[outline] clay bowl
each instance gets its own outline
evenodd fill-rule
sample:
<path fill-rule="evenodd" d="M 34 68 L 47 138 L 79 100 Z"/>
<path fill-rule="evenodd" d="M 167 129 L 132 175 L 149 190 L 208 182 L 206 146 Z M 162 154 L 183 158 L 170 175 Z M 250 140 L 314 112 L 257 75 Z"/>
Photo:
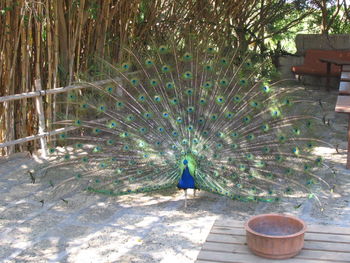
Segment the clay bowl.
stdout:
<path fill-rule="evenodd" d="M 301 220 L 295 217 L 279 214 L 263 214 L 250 218 L 245 224 L 247 244 L 251 251 L 255 254 L 262 257 L 274 259 L 283 259 L 290 258 L 298 254 L 302 248 L 304 243 L 304 234 L 306 230 L 306 224 Z"/>

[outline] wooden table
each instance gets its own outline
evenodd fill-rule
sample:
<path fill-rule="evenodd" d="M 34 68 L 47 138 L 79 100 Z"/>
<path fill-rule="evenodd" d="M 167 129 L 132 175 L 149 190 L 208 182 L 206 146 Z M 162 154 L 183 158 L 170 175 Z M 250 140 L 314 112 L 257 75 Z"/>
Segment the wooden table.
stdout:
<path fill-rule="evenodd" d="M 330 89 L 330 82 L 331 64 L 333 64 L 341 67 L 341 73 L 343 70 L 343 66 L 347 66 L 350 65 L 350 61 L 348 60 L 333 59 L 325 58 L 320 58 L 319 60 L 324 63 L 327 63 L 327 76 L 326 85 L 328 92 Z"/>
<path fill-rule="evenodd" d="M 291 259 L 283 260 L 271 260 L 258 257 L 251 253 L 246 244 L 245 231 L 243 227 L 244 222 L 240 221 L 230 220 L 218 219 L 214 224 L 198 256 L 196 263 L 271 263 L 278 262 L 293 263 L 324 263 L 337 262 L 339 263 L 350 262 L 350 228 L 346 228 L 330 226 L 316 225 L 308 225 L 305 239 L 304 247 L 299 255 Z"/>

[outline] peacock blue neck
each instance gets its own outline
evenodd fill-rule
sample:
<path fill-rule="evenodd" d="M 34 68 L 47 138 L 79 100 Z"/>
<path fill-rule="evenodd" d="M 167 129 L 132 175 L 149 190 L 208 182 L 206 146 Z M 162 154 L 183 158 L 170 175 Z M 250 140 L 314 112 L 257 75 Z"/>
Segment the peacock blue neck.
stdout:
<path fill-rule="evenodd" d="M 182 172 L 184 170 L 186 166 L 188 167 L 191 175 L 194 176 L 197 168 L 197 161 L 194 155 L 190 154 L 186 154 L 181 160 L 181 165 L 180 167 Z"/>

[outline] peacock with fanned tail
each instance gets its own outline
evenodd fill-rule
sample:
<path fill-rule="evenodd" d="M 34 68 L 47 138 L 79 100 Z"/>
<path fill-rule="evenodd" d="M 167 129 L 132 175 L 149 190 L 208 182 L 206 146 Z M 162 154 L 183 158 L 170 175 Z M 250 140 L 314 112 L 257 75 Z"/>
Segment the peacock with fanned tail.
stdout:
<path fill-rule="evenodd" d="M 71 188 L 73 184 L 91 192 L 113 195 L 147 192 L 172 187 L 200 189 L 243 201 L 275 201 L 284 195 L 299 193 L 314 196 L 314 189 L 321 185 L 330 186 L 315 172 L 316 168 L 326 166 L 321 158 L 310 153 L 316 143 L 325 143 L 313 136 L 318 125 L 322 125 L 322 120 L 306 113 L 302 115 L 296 114 L 296 107 L 304 99 L 294 99 L 290 89 L 281 89 L 280 81 L 271 84 L 261 76 L 261 69 L 265 66 L 254 56 L 240 54 L 233 49 L 221 49 L 213 44 L 198 44 L 188 40 L 185 45 L 181 43 L 148 47 L 147 51 L 139 53 L 126 49 L 127 61 L 115 66 L 104 61 L 106 78 L 110 79 L 110 83 L 103 85 L 90 84 L 92 88 L 69 94 L 69 118 L 56 123 L 63 125 L 74 125 L 79 129 L 59 136 L 58 141 L 66 146 L 66 151 L 59 151 L 55 148 L 50 148 L 50 154 L 58 159 L 40 171 L 61 167 L 71 167 L 75 170 L 72 176 L 51 179 L 50 184 L 56 189 Z"/>

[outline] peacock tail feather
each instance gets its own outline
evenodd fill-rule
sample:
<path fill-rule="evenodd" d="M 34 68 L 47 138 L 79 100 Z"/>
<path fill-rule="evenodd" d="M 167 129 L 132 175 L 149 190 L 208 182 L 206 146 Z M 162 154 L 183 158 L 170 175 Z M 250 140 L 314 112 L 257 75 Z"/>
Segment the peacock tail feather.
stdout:
<path fill-rule="evenodd" d="M 56 189 L 69 188 L 74 184 L 88 191 L 110 195 L 122 195 L 132 193 L 147 192 L 176 186 L 184 168 L 183 161 L 187 159 L 189 169 L 197 188 L 243 201 L 277 201 L 282 196 L 298 192 L 314 197 L 314 187 L 330 185 L 316 173 L 318 168 L 326 166 L 322 158 L 311 153 L 314 145 L 326 143 L 314 136 L 322 120 L 308 113 L 301 115 L 295 111 L 303 99 L 294 98 L 292 90 L 282 88 L 283 82 L 271 83 L 259 74 L 265 64 L 254 56 L 240 54 L 233 50 L 190 40 L 183 43 L 160 45 L 150 45 L 145 52 L 126 50 L 127 59 L 116 66 L 104 61 L 105 72 L 103 77 L 112 80 L 104 86 L 90 83 L 91 89 L 69 93 L 68 116 L 55 124 L 75 126 L 80 129 L 59 136 L 55 139 L 63 148 L 50 148 L 50 155 L 57 158 L 40 171 L 44 172 L 62 167 L 74 170 L 74 176 L 49 180 Z"/>

